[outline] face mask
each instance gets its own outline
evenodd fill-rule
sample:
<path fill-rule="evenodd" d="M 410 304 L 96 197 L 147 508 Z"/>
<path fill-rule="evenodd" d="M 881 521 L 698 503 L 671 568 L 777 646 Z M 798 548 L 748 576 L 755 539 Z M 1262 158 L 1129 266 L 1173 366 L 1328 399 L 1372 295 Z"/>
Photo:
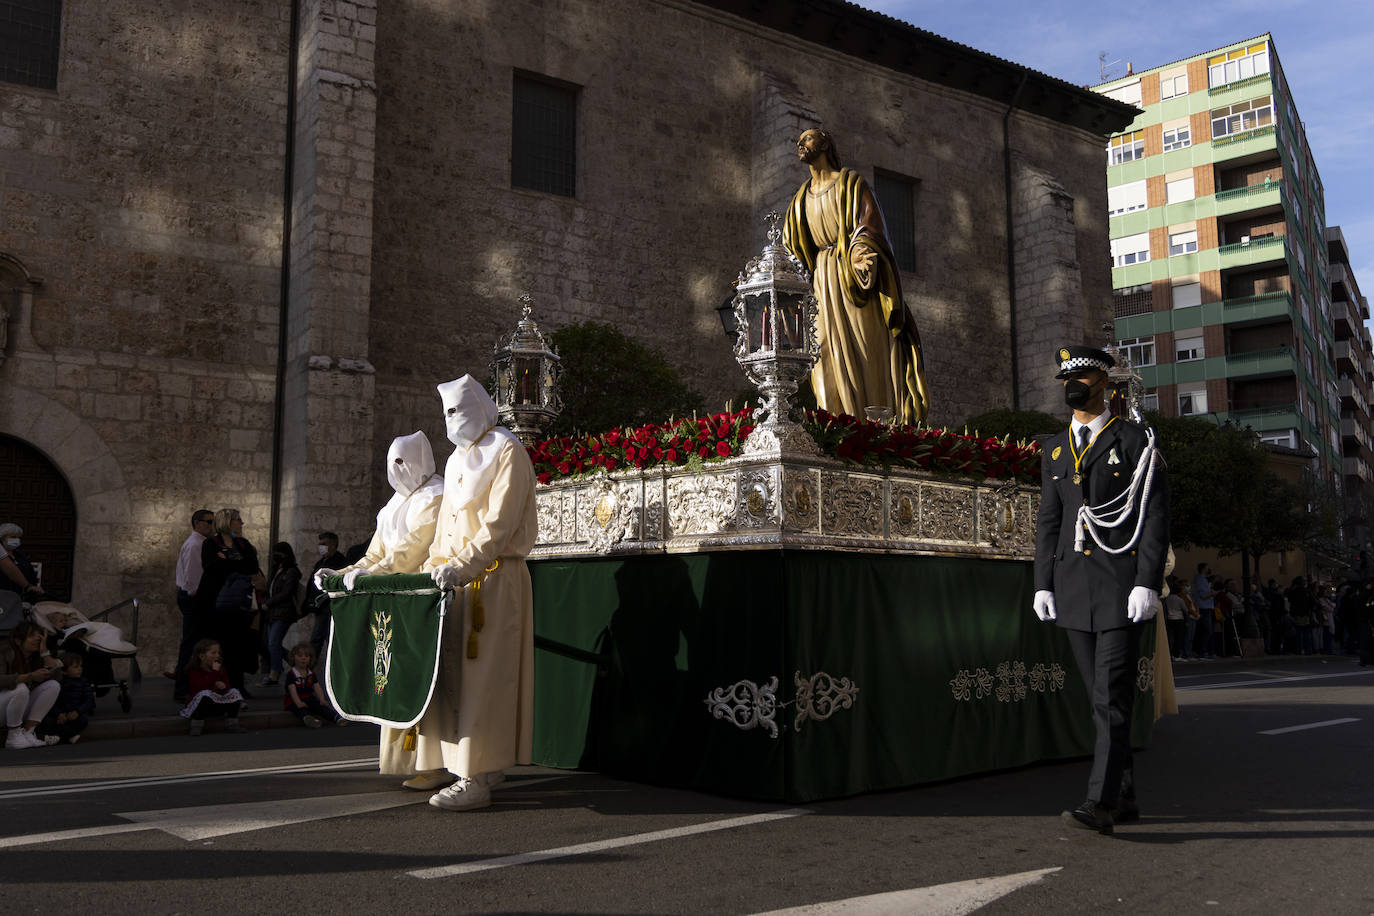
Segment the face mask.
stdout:
<path fill-rule="evenodd" d="M 328 554 L 328 547 L 325 545 L 318 545 L 317 550 L 319 556 L 323 557 Z"/>
<path fill-rule="evenodd" d="M 9 549 L 17 549 L 21 544 L 21 539 L 17 538 L 7 538 L 4 545 Z"/>
<path fill-rule="evenodd" d="M 1092 398 L 1092 386 L 1088 383 L 1078 379 L 1069 379 L 1064 386 L 1064 399 L 1066 404 L 1073 409 L 1081 409 L 1087 406 Z"/>

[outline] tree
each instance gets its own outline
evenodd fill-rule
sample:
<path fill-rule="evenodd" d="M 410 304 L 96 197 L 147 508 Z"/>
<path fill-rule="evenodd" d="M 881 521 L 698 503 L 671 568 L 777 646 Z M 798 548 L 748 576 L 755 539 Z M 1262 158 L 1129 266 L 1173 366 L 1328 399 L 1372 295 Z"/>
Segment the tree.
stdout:
<path fill-rule="evenodd" d="M 1047 413 L 1031 410 L 1013 410 L 1004 408 L 985 412 L 968 418 L 963 425 L 970 431 L 984 437 L 1001 438 L 1008 437 L 1013 441 L 1026 441 L 1058 432 L 1066 425 L 1065 419 Z"/>
<path fill-rule="evenodd" d="M 1213 548 L 1224 554 L 1247 550 L 1260 524 L 1256 495 L 1266 472 L 1266 451 L 1250 432 L 1231 426 L 1218 426 L 1209 420 L 1187 417 L 1164 417 L 1152 414 L 1148 420 L 1159 436 L 1158 444 L 1168 466 L 1170 490 L 1171 539 L 1175 546 Z"/>
<path fill-rule="evenodd" d="M 682 378 L 659 351 L 633 340 L 611 325 L 589 320 L 557 330 L 550 336 L 563 362 L 560 389 L 565 408 L 554 426 L 554 434 L 600 433 L 616 427 L 636 426 L 702 411 L 703 397 Z"/>

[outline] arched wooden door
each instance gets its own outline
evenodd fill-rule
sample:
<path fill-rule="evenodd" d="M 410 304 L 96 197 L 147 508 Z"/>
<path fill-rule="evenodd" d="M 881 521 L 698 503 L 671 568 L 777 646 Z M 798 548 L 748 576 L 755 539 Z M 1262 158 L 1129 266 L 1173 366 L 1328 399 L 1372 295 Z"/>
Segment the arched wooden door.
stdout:
<path fill-rule="evenodd" d="M 76 537 L 76 509 L 70 486 L 58 468 L 33 446 L 18 438 L 0 434 L 0 522 L 14 522 L 23 529 L 21 550 L 35 564 L 41 564 L 42 586 L 50 599 L 70 601 Z"/>

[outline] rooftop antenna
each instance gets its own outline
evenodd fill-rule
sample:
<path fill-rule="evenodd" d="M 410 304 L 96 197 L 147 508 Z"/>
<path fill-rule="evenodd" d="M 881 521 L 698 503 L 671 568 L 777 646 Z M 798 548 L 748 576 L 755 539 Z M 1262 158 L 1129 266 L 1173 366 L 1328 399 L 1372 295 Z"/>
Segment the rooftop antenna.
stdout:
<path fill-rule="evenodd" d="M 1098 55 L 1100 82 L 1106 82 L 1114 78 L 1116 74 L 1116 67 L 1122 61 L 1119 59 L 1108 62 L 1109 52 L 1105 50 L 1101 50 Z"/>

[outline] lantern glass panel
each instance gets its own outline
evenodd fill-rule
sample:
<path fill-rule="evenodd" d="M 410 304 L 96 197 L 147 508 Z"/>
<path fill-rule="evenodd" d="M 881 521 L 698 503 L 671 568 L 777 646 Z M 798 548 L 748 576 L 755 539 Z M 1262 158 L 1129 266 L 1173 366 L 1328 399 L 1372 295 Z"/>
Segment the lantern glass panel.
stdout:
<path fill-rule="evenodd" d="M 767 294 L 756 294 L 746 297 L 746 316 L 748 324 L 748 352 L 753 353 L 768 346 L 769 334 L 767 327 L 767 314 L 769 303 L 769 298 Z"/>
<path fill-rule="evenodd" d="M 540 403 L 539 391 L 542 372 L 541 359 L 536 356 L 517 356 L 514 360 L 514 392 L 513 403 L 517 405 L 536 405 Z"/>

